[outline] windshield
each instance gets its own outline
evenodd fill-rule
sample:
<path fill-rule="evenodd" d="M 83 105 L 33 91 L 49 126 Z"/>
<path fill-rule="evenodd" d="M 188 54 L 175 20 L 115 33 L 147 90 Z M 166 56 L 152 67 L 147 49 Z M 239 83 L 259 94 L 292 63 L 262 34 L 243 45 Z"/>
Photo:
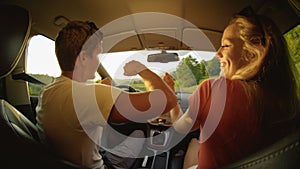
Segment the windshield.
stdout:
<path fill-rule="evenodd" d="M 117 85 L 129 85 L 141 91 L 145 91 L 144 85 L 139 76 L 130 77 L 123 75 L 123 66 L 128 62 L 132 60 L 137 60 L 162 77 L 166 71 L 173 76 L 175 83 L 175 87 L 177 91 L 184 92 L 192 93 L 200 82 L 210 77 L 215 77 L 219 75 L 220 70 L 219 61 L 215 57 L 215 52 L 196 51 L 182 50 L 169 50 L 165 52 L 172 53 L 177 53 L 180 61 L 175 61 L 166 63 L 152 62 L 147 62 L 147 57 L 149 54 L 160 53 L 162 52 L 159 50 L 152 50 L 150 51 L 145 50 L 141 51 L 130 51 L 126 52 L 106 53 L 100 55 L 100 59 L 103 66 L 114 80 Z"/>

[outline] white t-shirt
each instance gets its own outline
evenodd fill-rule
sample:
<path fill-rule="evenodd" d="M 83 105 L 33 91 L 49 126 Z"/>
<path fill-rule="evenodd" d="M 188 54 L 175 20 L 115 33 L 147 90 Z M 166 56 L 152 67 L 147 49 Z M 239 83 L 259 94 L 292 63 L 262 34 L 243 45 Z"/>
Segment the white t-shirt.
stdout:
<path fill-rule="evenodd" d="M 104 168 L 102 158 L 99 152 L 99 148 L 103 127 L 105 125 L 115 101 L 122 90 L 106 85 L 90 83 L 80 83 L 63 76 L 55 78 L 55 82 L 45 87 L 39 98 L 39 102 L 37 108 L 37 126 L 41 140 L 47 143 L 47 145 L 65 159 L 90 168 Z"/>

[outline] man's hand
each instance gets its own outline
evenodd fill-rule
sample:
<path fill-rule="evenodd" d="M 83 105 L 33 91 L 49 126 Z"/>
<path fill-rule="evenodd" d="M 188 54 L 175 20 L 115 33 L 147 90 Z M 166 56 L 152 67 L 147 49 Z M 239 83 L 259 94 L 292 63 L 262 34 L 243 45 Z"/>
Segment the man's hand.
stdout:
<path fill-rule="evenodd" d="M 124 71 L 124 75 L 127 76 L 134 76 L 138 74 L 140 72 L 146 69 L 147 69 L 147 67 L 141 63 L 137 61 L 133 60 L 134 61 L 131 61 L 125 64 L 124 68 L 123 66 Z"/>
<path fill-rule="evenodd" d="M 100 81 L 101 84 L 110 85 L 112 85 L 112 82 L 110 78 L 107 77 Z"/>
<path fill-rule="evenodd" d="M 166 72 L 163 78 L 163 79 L 174 92 L 175 90 L 174 83 L 175 85 L 173 78 L 170 74 Z"/>

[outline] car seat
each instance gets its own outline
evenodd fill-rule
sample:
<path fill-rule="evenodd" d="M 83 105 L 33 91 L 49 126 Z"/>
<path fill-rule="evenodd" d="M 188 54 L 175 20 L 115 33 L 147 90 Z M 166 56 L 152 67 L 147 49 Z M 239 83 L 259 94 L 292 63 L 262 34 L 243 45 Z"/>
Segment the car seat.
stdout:
<path fill-rule="evenodd" d="M 2 23 L 0 29 L 0 61 L 0 129 L 0 168 L 8 168 L 12 169 L 16 168 L 47 169 L 73 169 L 86 168 L 59 158 L 39 142 L 36 126 L 13 106 L 8 101 L 6 96 L 5 83 L 6 78 L 13 70 L 16 66 L 27 44 L 31 26 L 31 20 L 29 12 L 25 9 L 18 6 L 4 4 L 0 4 L 0 16 Z"/>
<path fill-rule="evenodd" d="M 300 167 L 300 129 L 298 125 L 297 129 L 288 135 L 279 140 L 273 144 L 247 157 L 234 163 L 222 168 L 223 169 L 279 169 L 299 169 Z M 298 122 L 299 124 L 299 119 Z"/>

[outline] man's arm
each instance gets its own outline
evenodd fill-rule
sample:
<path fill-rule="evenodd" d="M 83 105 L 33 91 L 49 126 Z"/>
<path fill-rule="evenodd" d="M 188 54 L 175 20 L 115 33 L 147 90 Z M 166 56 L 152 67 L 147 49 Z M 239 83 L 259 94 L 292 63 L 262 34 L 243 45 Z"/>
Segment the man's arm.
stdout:
<path fill-rule="evenodd" d="M 130 121 L 141 122 L 145 122 L 148 120 L 156 117 L 163 113 L 167 112 L 177 105 L 177 98 L 175 94 L 159 76 L 147 68 L 139 62 L 135 61 L 131 61 L 124 66 L 124 74 L 128 76 L 133 76 L 139 74 L 142 78 L 148 91 L 144 92 L 135 93 L 121 92 L 121 93 L 116 101 L 114 106 L 111 112 L 110 120 L 114 122 L 126 122 Z"/>

